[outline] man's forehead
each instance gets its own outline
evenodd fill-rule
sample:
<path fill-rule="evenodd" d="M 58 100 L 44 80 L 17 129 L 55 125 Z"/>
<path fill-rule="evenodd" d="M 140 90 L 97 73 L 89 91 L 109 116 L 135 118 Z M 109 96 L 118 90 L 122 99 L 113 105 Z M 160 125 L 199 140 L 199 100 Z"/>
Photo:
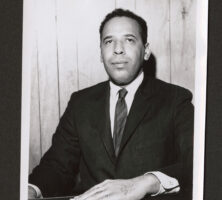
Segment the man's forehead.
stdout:
<path fill-rule="evenodd" d="M 108 34 L 126 32 L 127 34 L 127 32 L 136 34 L 140 34 L 141 29 L 140 26 L 136 20 L 129 17 L 121 16 L 118 16 L 114 17 L 108 21 L 106 23 L 103 30 L 102 35 L 103 37 Z"/>

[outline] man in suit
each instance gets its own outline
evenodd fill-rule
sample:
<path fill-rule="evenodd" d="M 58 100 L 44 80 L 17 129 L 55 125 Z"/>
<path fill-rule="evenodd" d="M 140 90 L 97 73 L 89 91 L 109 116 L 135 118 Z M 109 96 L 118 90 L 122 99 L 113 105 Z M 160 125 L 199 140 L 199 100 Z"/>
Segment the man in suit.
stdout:
<path fill-rule="evenodd" d="M 86 89 L 73 93 L 64 114 L 61 119 L 52 140 L 52 146 L 43 157 L 39 165 L 33 171 L 29 178 L 29 197 L 38 196 L 55 196 L 81 194 L 74 199 L 85 200 L 112 199 L 116 200 L 127 199 L 132 200 L 141 199 L 145 196 L 155 196 L 186 191 L 192 187 L 192 157 L 193 135 L 193 107 L 191 103 L 192 95 L 187 89 L 175 86 L 145 75 L 142 68 L 144 61 L 149 59 L 150 53 L 149 46 L 147 42 L 147 29 L 146 22 L 140 17 L 129 11 L 116 9 L 105 17 L 100 27 L 100 35 L 101 59 L 109 76 L 109 80 Z M 76 175 L 80 175 L 77 181 Z"/>

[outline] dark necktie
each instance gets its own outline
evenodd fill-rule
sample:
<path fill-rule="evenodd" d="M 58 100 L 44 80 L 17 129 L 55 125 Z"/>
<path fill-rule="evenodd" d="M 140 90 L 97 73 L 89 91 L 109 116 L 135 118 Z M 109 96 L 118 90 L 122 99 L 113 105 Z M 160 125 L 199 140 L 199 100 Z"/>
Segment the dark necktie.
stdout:
<path fill-rule="evenodd" d="M 118 100 L 116 104 L 115 114 L 114 125 L 113 140 L 115 152 L 116 157 L 117 156 L 119 151 L 121 141 L 125 125 L 127 117 L 127 106 L 125 101 L 125 97 L 127 93 L 127 91 L 124 87 L 123 89 L 119 90 L 119 96 Z"/>

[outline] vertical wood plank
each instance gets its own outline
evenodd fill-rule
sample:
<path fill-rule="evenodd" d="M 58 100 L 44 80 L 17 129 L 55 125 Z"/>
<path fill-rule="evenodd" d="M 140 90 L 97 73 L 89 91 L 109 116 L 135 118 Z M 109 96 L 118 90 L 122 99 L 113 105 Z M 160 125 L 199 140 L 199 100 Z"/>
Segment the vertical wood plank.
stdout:
<path fill-rule="evenodd" d="M 56 35 L 55 10 L 55 1 L 53 0 L 42 1 L 36 0 L 37 18 L 37 31 L 38 53 L 38 58 L 39 80 L 40 104 L 40 112 L 41 134 L 41 139 L 42 153 L 44 154 L 51 144 L 51 139 L 59 120 L 59 114 L 58 85 L 58 81 L 57 58 Z"/>
<path fill-rule="evenodd" d="M 38 86 L 39 84 L 38 79 L 37 52 L 37 48 L 33 48 L 32 64 L 31 75 L 31 98 L 30 117 L 30 122 L 31 120 L 30 127 L 30 147 L 29 145 L 30 151 L 29 167 L 30 173 L 34 166 L 35 166 L 39 163 L 42 153 L 41 155 L 40 134 L 40 122 L 39 103 L 39 90 Z"/>
<path fill-rule="evenodd" d="M 134 12 L 136 8 L 135 9 L 136 1 L 137 0 L 115 0 L 116 2 L 116 8 L 121 8 L 130 10 Z"/>
<path fill-rule="evenodd" d="M 29 153 L 29 174 L 35 166 L 39 163 L 41 156 L 40 133 L 40 123 L 39 102 L 39 89 L 38 84 L 39 86 L 38 77 L 38 61 L 36 35 L 36 14 L 35 9 L 36 7 L 35 0 L 33 0 L 29 2 L 29 3 L 31 11 L 32 15 L 28 16 L 31 23 L 29 28 L 30 32 L 29 31 L 30 36 L 29 37 L 31 38 L 29 42 L 31 43 L 30 46 L 30 54 L 25 56 L 30 56 L 29 61 L 30 59 L 31 75 L 31 97 L 30 104 L 31 102 L 30 109 L 30 122 Z"/>
<path fill-rule="evenodd" d="M 78 29 L 79 30 L 78 35 L 78 57 L 79 79 L 79 89 L 87 87 L 107 79 L 107 75 L 104 69 L 103 65 L 100 60 L 100 48 L 99 27 L 101 22 L 104 18 L 107 13 L 111 11 L 115 8 L 115 1 L 113 0 L 106 1 L 102 0 L 95 0 L 93 1 L 89 0 L 81 1 L 80 11 L 78 18 L 79 18 Z"/>
<path fill-rule="evenodd" d="M 150 44 L 150 48 L 156 60 L 156 74 L 157 78 L 159 78 L 168 82 L 170 82 L 170 42 L 169 37 L 170 39 L 169 26 L 170 26 L 169 21 L 169 1 L 165 0 L 158 0 L 158 2 L 155 0 L 139 0 L 141 1 L 136 1 L 136 12 L 146 20 L 148 27 L 148 41 Z"/>
<path fill-rule="evenodd" d="M 56 2 L 57 36 L 57 54 L 58 58 L 59 80 L 59 86 L 58 91 L 59 89 L 60 109 L 60 116 L 63 113 L 67 105 L 67 103 L 70 97 L 71 93 L 78 90 L 78 68 L 77 45 L 77 34 L 78 24 L 79 24 L 77 19 L 79 11 L 79 7 L 80 1 L 78 0 L 72 1 L 74 0 L 57 0 Z"/>
<path fill-rule="evenodd" d="M 196 49 L 195 44 L 196 37 L 195 39 L 196 32 L 195 30 L 196 28 L 196 0 L 184 0 L 180 1 L 176 0 L 171 0 L 171 58 L 172 62 L 171 66 L 172 82 L 176 84 L 180 85 L 189 89 L 194 93 L 194 87 L 195 53 Z"/>

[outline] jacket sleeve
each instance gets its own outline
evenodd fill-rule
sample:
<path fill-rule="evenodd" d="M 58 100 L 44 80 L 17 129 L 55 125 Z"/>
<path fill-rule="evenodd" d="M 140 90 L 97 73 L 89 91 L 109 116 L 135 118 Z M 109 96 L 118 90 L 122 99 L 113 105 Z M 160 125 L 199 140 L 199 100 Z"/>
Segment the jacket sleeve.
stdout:
<path fill-rule="evenodd" d="M 178 87 L 175 94 L 174 103 L 173 119 L 174 123 L 174 137 L 176 157 L 176 162 L 169 166 L 163 167 L 165 168 L 158 170 L 172 177 L 176 178 L 179 182 L 182 191 L 186 190 L 188 191 L 192 191 L 192 187 L 193 157 L 193 137 L 194 115 L 194 108 L 191 102 L 192 98 L 192 94 L 187 90 L 182 89 Z"/>
<path fill-rule="evenodd" d="M 35 167 L 33 171 L 29 176 L 29 183 L 33 184 L 40 188 L 41 192 L 44 197 L 50 196 L 54 196 L 65 195 L 70 194 L 74 186 L 76 178 L 75 178 L 78 172 L 80 156 L 80 151 L 77 131 L 76 130 L 75 118 L 74 114 L 75 110 L 75 92 L 71 98 L 65 111 L 53 136 L 52 140 L 52 144 L 49 150 L 45 154 L 42 158 L 39 165 Z"/>

